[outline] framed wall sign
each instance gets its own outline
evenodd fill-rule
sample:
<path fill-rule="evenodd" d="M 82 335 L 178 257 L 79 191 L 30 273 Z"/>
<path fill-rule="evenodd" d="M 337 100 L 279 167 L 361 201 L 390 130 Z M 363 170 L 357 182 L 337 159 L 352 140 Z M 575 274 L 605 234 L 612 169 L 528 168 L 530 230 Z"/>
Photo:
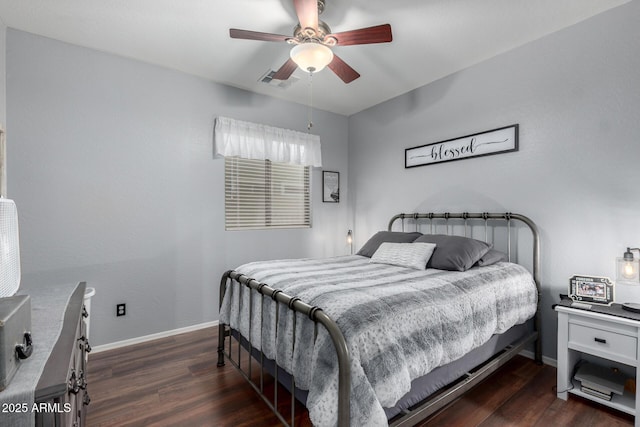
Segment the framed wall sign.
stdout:
<path fill-rule="evenodd" d="M 405 168 L 409 168 L 477 157 L 509 152 L 518 151 L 518 124 L 517 124 L 457 138 L 428 144 L 416 147 L 405 149 Z"/>
<path fill-rule="evenodd" d="M 323 202 L 335 203 L 339 203 L 340 197 L 340 185 L 339 172 L 329 171 L 323 171 Z"/>
<path fill-rule="evenodd" d="M 608 305 L 612 304 L 614 300 L 614 286 L 610 279 L 605 277 L 599 277 L 579 275 L 575 275 L 570 278 L 568 295 L 572 300 L 586 303 Z"/>

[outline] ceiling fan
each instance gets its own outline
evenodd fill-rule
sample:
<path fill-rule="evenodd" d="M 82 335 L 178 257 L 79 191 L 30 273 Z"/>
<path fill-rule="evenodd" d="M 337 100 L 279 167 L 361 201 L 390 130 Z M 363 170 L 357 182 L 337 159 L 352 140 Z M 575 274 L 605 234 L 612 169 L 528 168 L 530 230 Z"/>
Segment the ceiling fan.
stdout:
<path fill-rule="evenodd" d="M 295 27 L 291 36 L 230 28 L 230 38 L 277 42 L 285 42 L 294 45 L 290 53 L 290 57 L 271 78 L 281 80 L 287 80 L 295 70 L 298 67 L 311 73 L 317 72 L 327 66 L 340 78 L 346 83 L 350 83 L 361 75 L 331 51 L 331 47 L 392 42 L 391 26 L 386 24 L 336 33 L 332 33 L 328 25 L 319 19 L 319 15 L 324 11 L 325 0 L 293 0 L 294 5 L 299 22 Z"/>

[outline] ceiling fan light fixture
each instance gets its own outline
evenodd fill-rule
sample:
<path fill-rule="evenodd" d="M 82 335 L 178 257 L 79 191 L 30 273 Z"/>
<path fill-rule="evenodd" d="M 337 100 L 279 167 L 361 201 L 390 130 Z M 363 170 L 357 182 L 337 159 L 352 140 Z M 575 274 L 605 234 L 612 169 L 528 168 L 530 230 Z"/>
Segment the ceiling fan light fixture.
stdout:
<path fill-rule="evenodd" d="M 299 44 L 293 47 L 290 52 L 291 59 L 304 71 L 312 73 L 318 72 L 325 68 L 332 61 L 334 56 L 332 50 L 328 47 L 322 44 L 314 42 L 308 42 Z"/>

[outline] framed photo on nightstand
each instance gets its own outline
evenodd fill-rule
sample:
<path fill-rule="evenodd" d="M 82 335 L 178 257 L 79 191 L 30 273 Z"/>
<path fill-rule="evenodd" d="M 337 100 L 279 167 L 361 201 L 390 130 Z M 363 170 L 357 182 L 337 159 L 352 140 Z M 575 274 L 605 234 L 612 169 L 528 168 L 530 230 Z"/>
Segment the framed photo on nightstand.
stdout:
<path fill-rule="evenodd" d="M 568 295 L 572 300 L 592 304 L 611 305 L 614 300 L 614 284 L 609 278 L 592 276 L 579 275 L 575 275 L 570 278 Z"/>

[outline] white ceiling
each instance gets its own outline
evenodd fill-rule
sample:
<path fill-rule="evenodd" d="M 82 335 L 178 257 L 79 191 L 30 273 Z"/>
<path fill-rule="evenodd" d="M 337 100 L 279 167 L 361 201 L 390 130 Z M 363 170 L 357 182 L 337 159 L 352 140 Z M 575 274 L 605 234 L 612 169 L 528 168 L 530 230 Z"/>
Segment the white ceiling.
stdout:
<path fill-rule="evenodd" d="M 392 25 L 393 43 L 336 47 L 334 51 L 363 76 L 346 85 L 327 68 L 313 76 L 313 107 L 346 115 L 350 115 L 501 53 L 581 21 L 631 0 L 326 0 L 326 10 L 320 17 L 336 32 L 388 23 Z M 230 39 L 228 29 L 233 28 L 290 35 L 297 20 L 291 0 L 0 0 L 0 17 L 6 26 L 63 41 L 179 70 L 225 84 L 303 104 L 308 104 L 309 76 L 299 69 L 293 74 L 301 80 L 284 89 L 257 82 L 270 69 L 277 69 L 288 59 L 289 45 L 282 43 Z"/>

